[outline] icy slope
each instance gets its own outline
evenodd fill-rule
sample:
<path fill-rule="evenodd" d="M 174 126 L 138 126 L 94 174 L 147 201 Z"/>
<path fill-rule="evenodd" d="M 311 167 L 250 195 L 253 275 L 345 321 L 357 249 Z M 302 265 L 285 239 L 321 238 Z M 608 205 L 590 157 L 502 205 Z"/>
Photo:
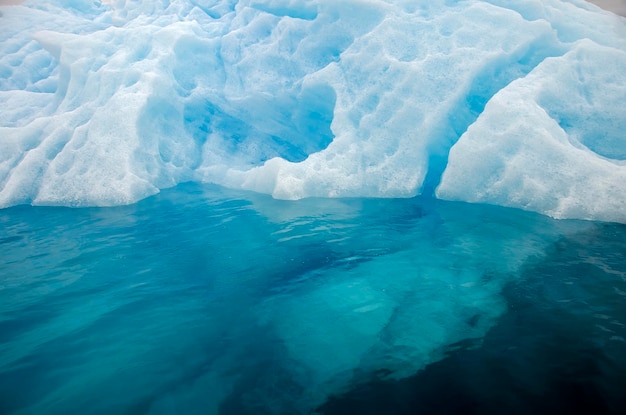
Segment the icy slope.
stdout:
<path fill-rule="evenodd" d="M 117 1 L 104 3 L 30 2 L 0 9 L 0 207 L 18 204 L 111 205 L 130 203 L 183 181 L 202 181 L 263 192 L 281 198 L 360 196 L 403 197 L 435 192 L 441 198 L 486 202 L 528 209 L 555 216 L 625 221 L 626 149 L 623 108 L 626 101 L 626 20 L 583 1 L 405 1 L 225 0 L 156 2 Z"/>

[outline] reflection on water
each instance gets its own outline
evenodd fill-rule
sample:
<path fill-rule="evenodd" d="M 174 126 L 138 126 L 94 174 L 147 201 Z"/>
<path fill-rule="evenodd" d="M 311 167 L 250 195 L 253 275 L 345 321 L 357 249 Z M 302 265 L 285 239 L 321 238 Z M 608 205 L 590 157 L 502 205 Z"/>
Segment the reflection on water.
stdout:
<path fill-rule="evenodd" d="M 21 207 L 0 210 L 0 413 L 115 413 L 192 413 L 211 414 L 308 413 L 317 408 L 324 413 L 503 413 L 554 413 L 581 408 L 607 413 L 620 413 L 625 367 L 626 226 L 575 221 L 555 221 L 539 215 L 502 208 L 419 199 L 385 200 L 365 199 L 277 201 L 267 197 L 209 186 L 183 185 L 131 206 L 101 209 Z"/>

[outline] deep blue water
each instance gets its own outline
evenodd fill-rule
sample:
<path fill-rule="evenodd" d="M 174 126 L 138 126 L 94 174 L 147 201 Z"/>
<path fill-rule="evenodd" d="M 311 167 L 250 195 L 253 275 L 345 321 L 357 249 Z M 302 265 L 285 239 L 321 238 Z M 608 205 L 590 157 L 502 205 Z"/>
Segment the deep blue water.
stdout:
<path fill-rule="evenodd" d="M 108 208 L 17 207 L 0 210 L 0 414 L 265 414 L 321 412 L 326 414 L 501 413 L 626 413 L 626 225 L 556 220 L 516 210 L 419 198 L 394 200 L 364 199 L 277 201 L 265 196 L 187 183 L 131 206 Z"/>

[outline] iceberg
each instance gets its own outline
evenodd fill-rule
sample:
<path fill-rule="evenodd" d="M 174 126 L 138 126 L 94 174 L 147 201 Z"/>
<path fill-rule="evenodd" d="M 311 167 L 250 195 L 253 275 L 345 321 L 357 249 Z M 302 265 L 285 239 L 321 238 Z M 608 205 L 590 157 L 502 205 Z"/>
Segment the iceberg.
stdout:
<path fill-rule="evenodd" d="M 602 373 L 595 387 L 610 402 L 622 403 L 625 281 L 623 225 L 549 219 L 570 218 L 626 223 L 626 20 L 582 0 L 339 0 L 132 0 L 86 1 L 27 0 L 0 7 L 0 266 L 4 276 L 0 283 L 0 413 L 77 413 L 89 406 L 91 413 L 310 413 L 375 382 L 395 383 L 412 378 L 458 351 L 478 349 L 526 304 L 533 307 L 525 326 L 509 320 L 501 354 L 515 357 L 494 362 L 498 369 L 516 361 L 528 386 L 544 378 L 530 396 L 543 401 L 543 389 L 565 390 L 545 376 L 561 370 L 520 328 L 543 335 L 554 327 L 579 326 L 573 331 L 557 329 L 551 351 L 574 339 L 573 355 L 596 377 L 595 367 L 611 366 L 617 375 Z M 493 377 L 478 388 L 499 404 L 491 387 L 503 378 Z M 94 207 L 73 209 L 15 205 Z M 517 408 L 526 395 L 520 394 L 510 403 Z M 571 371 L 570 355 L 559 361 Z M 473 371 L 453 371 L 456 379 Z"/>
<path fill-rule="evenodd" d="M 0 207 L 19 205 L 107 206 L 129 204 L 183 182 L 202 182 L 265 193 L 284 200 L 312 197 L 410 197 L 421 194 L 444 199 L 495 204 L 534 211 L 554 217 L 626 222 L 626 118 L 621 110 L 626 102 L 626 20 L 582 0 L 448 1 L 204 0 L 143 2 L 119 0 L 104 2 L 58 2 L 49 0 L 0 7 Z"/>

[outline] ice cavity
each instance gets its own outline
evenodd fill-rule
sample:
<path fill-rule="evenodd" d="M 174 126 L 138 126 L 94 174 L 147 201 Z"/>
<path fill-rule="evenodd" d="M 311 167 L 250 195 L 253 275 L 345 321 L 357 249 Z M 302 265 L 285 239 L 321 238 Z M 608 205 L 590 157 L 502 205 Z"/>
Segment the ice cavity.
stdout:
<path fill-rule="evenodd" d="M 42 92 L 38 86 L 43 80 L 25 81 L 21 90 L 8 84 L 0 95 L 11 109 L 2 114 L 0 153 L 0 207 L 16 204 L 110 205 L 130 203 L 180 182 L 192 180 L 219 181 L 227 169 L 246 169 L 273 157 L 297 161 L 326 146 L 332 139 L 330 124 L 335 97 L 332 89 L 324 86 L 304 86 L 298 81 L 307 73 L 323 66 L 336 56 L 333 43 L 349 43 L 351 32 L 328 22 L 327 27 L 333 34 L 329 42 L 303 39 L 311 29 L 290 23 L 293 18 L 271 14 L 254 7 L 255 3 L 237 6 L 221 3 L 202 9 L 190 2 L 161 7 L 119 2 L 112 6 L 102 5 L 92 32 L 66 33 L 50 30 L 31 33 L 25 28 L 8 33 L 7 44 L 13 52 L 5 57 L 8 81 L 16 73 L 27 70 L 27 56 L 31 49 L 45 49 L 58 66 L 42 77 L 51 87 Z M 24 7 L 8 7 L 3 18 L 15 26 L 31 12 Z M 43 23 L 61 11 L 49 4 Z M 303 26 L 321 24 L 304 20 Z M 27 27 L 37 26 L 38 21 L 30 21 Z M 33 46 L 32 36 L 41 47 Z"/>
<path fill-rule="evenodd" d="M 0 98 L 4 110 L 0 116 L 0 206 L 19 204 L 107 205 L 129 203 L 183 181 L 203 181 L 268 193 L 280 198 L 359 196 L 404 197 L 435 192 L 439 197 L 471 201 L 483 201 L 525 208 L 560 217 L 577 217 L 625 221 L 619 213 L 626 184 L 619 179 L 626 145 L 623 133 L 624 72 L 619 61 L 626 48 L 625 20 L 581 1 L 470 1 L 466 2 L 412 1 L 215 0 L 143 3 L 128 1 L 61 6 L 45 2 L 3 8 Z M 515 123 L 497 103 L 518 85 L 534 92 L 518 93 L 523 112 L 535 101 L 558 126 L 529 137 L 501 125 Z M 535 151 L 550 161 L 550 170 L 575 171 L 568 160 L 559 168 L 551 162 L 577 153 L 576 186 L 537 167 L 530 172 L 503 143 L 527 144 L 534 140 Z M 531 175 L 542 192 L 513 180 L 486 180 L 497 162 L 506 166 L 509 175 Z M 577 59 L 583 49 L 612 59 L 610 65 L 599 59 Z M 569 72 L 560 78 L 548 62 L 565 62 Z M 486 151 L 469 132 L 502 151 Z M 555 140 L 564 144 L 556 150 L 550 143 Z M 471 165 L 469 156 L 482 163 Z"/>

